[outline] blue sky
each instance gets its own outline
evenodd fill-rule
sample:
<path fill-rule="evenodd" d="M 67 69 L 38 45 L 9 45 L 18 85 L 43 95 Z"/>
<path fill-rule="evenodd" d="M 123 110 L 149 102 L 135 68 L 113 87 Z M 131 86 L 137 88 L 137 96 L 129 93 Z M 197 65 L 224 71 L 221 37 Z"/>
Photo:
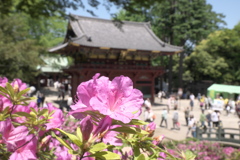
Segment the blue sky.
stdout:
<path fill-rule="evenodd" d="M 226 16 L 224 19 L 227 24 L 226 28 L 232 29 L 239 21 L 240 23 L 240 0 L 207 0 L 207 3 L 212 5 L 213 7 L 213 11 L 215 11 L 217 13 L 221 13 L 225 15 Z M 108 10 L 107 12 L 106 9 L 102 6 L 95 10 L 94 11 L 94 12 L 99 18 L 110 19 L 111 17 L 110 13 L 115 13 L 117 11 L 116 7 L 112 7 L 109 14 Z M 92 17 L 91 14 L 88 13 L 82 9 L 80 9 L 76 11 L 70 11 L 71 13 L 83 16 L 87 16 Z M 86 8 L 90 8 L 87 6 L 86 4 Z"/>

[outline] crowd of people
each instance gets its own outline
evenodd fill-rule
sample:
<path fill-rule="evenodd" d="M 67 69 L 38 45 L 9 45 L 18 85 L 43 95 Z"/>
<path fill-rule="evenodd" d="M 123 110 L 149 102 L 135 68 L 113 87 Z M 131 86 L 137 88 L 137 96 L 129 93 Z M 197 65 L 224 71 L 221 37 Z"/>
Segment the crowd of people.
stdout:
<path fill-rule="evenodd" d="M 221 96 L 217 95 L 216 99 L 212 99 L 204 95 L 199 94 L 195 97 L 192 93 L 189 96 L 189 106 L 184 106 L 184 110 L 180 110 L 178 97 L 175 95 L 170 95 L 167 102 L 166 106 L 163 106 L 162 111 L 160 116 L 156 117 L 153 112 L 151 103 L 149 98 L 145 100 L 144 105 L 145 108 L 144 119 L 147 122 L 153 122 L 156 118 L 160 119 L 159 127 L 169 128 L 168 118 L 171 110 L 172 125 L 171 129 L 180 130 L 179 113 L 180 112 L 184 111 L 185 125 L 188 127 L 186 135 L 187 137 L 191 133 L 192 138 L 197 136 L 196 130 L 198 126 L 202 128 L 204 133 L 209 129 L 216 129 L 222 125 L 222 121 L 221 116 L 228 116 L 231 114 L 235 116 L 240 114 L 240 95 L 236 101 L 232 99 L 224 99 Z M 216 107 L 216 101 L 220 101 L 222 105 L 222 109 Z M 199 116 L 194 118 L 193 110 L 198 110 Z M 161 91 L 158 95 L 161 104 L 162 98 L 163 93 Z"/>

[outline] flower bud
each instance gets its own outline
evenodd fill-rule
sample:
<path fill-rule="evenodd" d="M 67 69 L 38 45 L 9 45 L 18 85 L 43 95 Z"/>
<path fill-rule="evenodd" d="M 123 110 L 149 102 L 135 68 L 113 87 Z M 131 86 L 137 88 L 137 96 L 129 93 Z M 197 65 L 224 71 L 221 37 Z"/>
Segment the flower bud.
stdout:
<path fill-rule="evenodd" d="M 13 89 L 15 93 L 18 93 L 19 91 L 19 87 L 17 83 L 15 83 Z"/>
<path fill-rule="evenodd" d="M 3 110 L 3 102 L 1 98 L 0 100 L 0 112 L 4 111 Z"/>
<path fill-rule="evenodd" d="M 101 137 L 104 136 L 104 135 L 109 129 L 112 124 L 112 119 L 108 116 L 107 116 L 100 121 L 98 126 L 94 132 L 94 136 L 96 136 L 100 135 Z"/>
<path fill-rule="evenodd" d="M 91 120 L 91 118 L 92 117 L 88 116 L 86 117 L 81 121 L 80 125 L 80 129 L 82 133 L 83 142 L 84 141 L 88 141 L 93 129 L 93 124 Z"/>

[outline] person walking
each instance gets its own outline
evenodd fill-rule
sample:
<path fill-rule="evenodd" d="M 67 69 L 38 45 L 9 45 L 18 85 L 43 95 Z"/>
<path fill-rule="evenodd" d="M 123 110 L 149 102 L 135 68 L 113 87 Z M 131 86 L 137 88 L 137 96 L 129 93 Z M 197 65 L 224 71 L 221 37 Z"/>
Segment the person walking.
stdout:
<path fill-rule="evenodd" d="M 190 116 L 188 124 L 188 130 L 186 136 L 188 136 L 191 131 L 192 133 L 192 128 L 194 123 L 196 123 L 195 119 L 193 115 L 190 115 Z"/>
<path fill-rule="evenodd" d="M 190 110 L 188 106 L 184 111 L 185 118 L 186 124 L 187 127 L 188 125 L 189 120 Z"/>
<path fill-rule="evenodd" d="M 199 101 L 201 110 L 203 110 L 205 106 L 205 95 L 202 95 Z"/>
<path fill-rule="evenodd" d="M 162 126 L 163 120 L 165 123 L 165 127 L 168 128 L 167 121 L 167 116 L 168 112 L 166 108 L 164 108 L 162 112 L 162 119 L 161 120 L 160 127 L 164 127 Z"/>
<path fill-rule="evenodd" d="M 178 129 L 179 130 L 180 129 L 179 120 L 179 116 L 177 108 L 175 106 L 174 110 L 173 115 L 172 121 L 173 119 L 173 128 L 171 129 Z"/>
<path fill-rule="evenodd" d="M 211 128 L 212 126 L 211 122 L 212 124 L 211 116 L 212 110 L 208 110 L 208 114 L 206 115 L 206 119 L 208 124 L 208 128 Z"/>
<path fill-rule="evenodd" d="M 43 103 L 43 97 L 42 99 L 43 94 L 39 91 L 37 93 L 37 106 L 40 107 L 41 107 L 41 106 Z"/>
<path fill-rule="evenodd" d="M 193 111 L 194 103 L 195 96 L 194 96 L 192 92 L 190 95 L 190 101 L 191 111 Z"/>
<path fill-rule="evenodd" d="M 196 130 L 197 126 L 195 122 L 194 122 L 191 128 L 191 133 L 193 138 L 197 138 Z"/>
<path fill-rule="evenodd" d="M 144 121 L 147 122 L 153 122 L 154 120 L 154 114 L 151 109 L 150 107 L 146 107 L 145 109 L 146 109 L 144 113 Z"/>
<path fill-rule="evenodd" d="M 162 101 L 162 91 L 159 91 L 158 93 L 158 97 L 160 100 L 161 103 Z"/>
<path fill-rule="evenodd" d="M 204 127 L 205 125 L 206 117 L 204 113 L 204 110 L 202 108 L 202 113 L 200 115 L 200 119 L 199 120 L 201 124 L 201 127 Z"/>
<path fill-rule="evenodd" d="M 212 111 L 211 118 L 213 124 L 213 127 L 218 127 L 219 125 L 219 117 L 217 112 L 216 109 L 213 113 Z"/>
<path fill-rule="evenodd" d="M 149 98 L 147 98 L 144 102 L 145 107 L 147 107 L 151 109 L 152 107 L 151 102 Z"/>

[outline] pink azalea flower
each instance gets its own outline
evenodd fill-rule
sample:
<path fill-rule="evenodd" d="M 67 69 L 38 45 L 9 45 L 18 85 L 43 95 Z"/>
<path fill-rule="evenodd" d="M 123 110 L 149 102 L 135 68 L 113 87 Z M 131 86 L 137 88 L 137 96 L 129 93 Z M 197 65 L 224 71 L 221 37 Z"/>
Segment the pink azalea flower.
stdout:
<path fill-rule="evenodd" d="M 7 82 L 8 82 L 8 79 L 5 77 L 0 77 L 0 86 L 5 87 Z"/>
<path fill-rule="evenodd" d="M 161 143 L 165 136 L 163 135 L 161 135 L 157 137 L 152 138 L 154 139 L 152 143 L 155 145 L 159 145 Z"/>
<path fill-rule="evenodd" d="M 103 118 L 99 123 L 97 127 L 93 133 L 95 135 L 99 135 L 107 132 L 110 128 L 112 124 L 112 119 L 108 116 L 107 116 Z"/>
<path fill-rule="evenodd" d="M 114 125 L 112 126 L 111 126 L 109 131 L 107 132 L 106 133 L 102 139 L 103 142 L 107 144 L 108 143 L 112 145 L 118 146 L 122 146 L 123 145 L 122 140 L 116 137 L 119 132 L 114 131 L 110 130 L 116 128 L 121 127 L 121 125 Z"/>
<path fill-rule="evenodd" d="M 9 160 L 33 160 L 37 159 L 36 155 L 37 149 L 37 139 L 35 137 L 31 137 L 34 135 L 29 135 L 26 137 L 24 137 L 24 139 L 20 141 L 19 141 L 15 144 L 17 145 L 16 148 L 15 152 L 10 156 Z"/>
<path fill-rule="evenodd" d="M 112 152 L 119 154 L 120 155 L 121 155 L 121 156 L 121 160 L 130 160 L 128 159 L 134 155 L 132 148 L 129 147 L 125 150 L 127 151 L 124 151 L 122 155 L 121 154 L 121 153 L 118 152 L 120 151 L 115 151 L 115 150 Z"/>
<path fill-rule="evenodd" d="M 156 160 L 165 160 L 166 156 L 167 155 L 163 152 L 161 152 L 160 151 L 159 156 L 163 158 L 159 158 Z"/>
<path fill-rule="evenodd" d="M 148 123 L 146 126 L 146 131 L 154 131 L 156 128 L 156 123 L 154 122 L 150 122 L 152 123 Z"/>
<path fill-rule="evenodd" d="M 89 115 L 83 119 L 80 123 L 80 129 L 82 133 L 82 137 L 85 142 L 92 141 L 94 141 L 100 138 L 101 138 L 107 133 L 110 128 L 112 123 L 112 119 L 108 116 L 107 116 L 100 121 L 97 125 L 98 126 L 93 125 L 93 123 L 90 116 Z"/>
<path fill-rule="evenodd" d="M 14 87 L 18 87 L 15 89 L 19 89 L 17 90 L 20 91 L 26 89 L 27 87 L 26 83 L 23 83 L 22 80 L 18 79 L 14 79 L 12 83 L 10 84 Z"/>
<path fill-rule="evenodd" d="M 115 146 L 122 146 L 123 145 L 122 140 L 116 137 L 116 136 L 119 132 L 112 131 L 108 131 L 104 136 L 103 138 L 103 142 L 107 144 L 108 143 Z"/>
<path fill-rule="evenodd" d="M 107 115 L 113 119 L 121 121 L 124 123 L 129 123 L 133 119 L 138 117 L 141 113 L 141 106 L 143 103 L 143 97 L 142 93 L 138 90 L 133 88 L 133 83 L 130 78 L 122 76 L 116 77 L 111 81 L 106 77 L 103 76 L 98 79 L 99 74 L 96 74 L 92 80 L 82 83 L 80 85 L 77 90 L 78 102 L 70 107 L 74 110 L 70 113 L 76 118 L 82 118 L 84 115 L 80 113 L 89 110 L 94 110 L 99 111 L 102 115 Z"/>
<path fill-rule="evenodd" d="M 33 109 L 38 110 L 38 108 L 36 102 L 30 102 L 28 106 L 17 105 L 13 112 L 14 113 L 19 112 L 23 112 L 30 113 L 31 111 L 30 107 L 31 108 L 35 108 Z M 24 117 L 17 117 L 13 120 L 16 122 L 20 123 L 24 123 L 26 120 L 26 118 Z"/>
<path fill-rule="evenodd" d="M 89 102 L 90 102 L 90 99 L 96 95 L 96 81 L 98 77 L 101 74 L 96 74 L 91 80 L 82 83 L 78 86 L 76 96 L 77 94 L 78 99 L 77 103 L 75 105 L 71 105 L 71 108 L 73 111 L 69 113 L 72 114 L 75 118 L 82 119 L 85 117 L 81 112 L 87 111 L 90 110 L 94 110 L 91 106 Z"/>
<path fill-rule="evenodd" d="M 82 133 L 82 137 L 83 141 L 88 141 L 90 136 L 91 136 L 91 134 L 93 130 L 94 126 L 91 120 L 91 117 L 89 116 L 85 117 L 80 123 L 80 129 Z"/>
<path fill-rule="evenodd" d="M 16 143 L 21 140 L 24 139 L 25 139 L 29 132 L 27 127 L 25 126 L 21 126 L 14 128 L 14 127 L 11 122 L 10 119 L 5 120 L 7 121 L 0 121 L 0 133 L 2 133 L 2 138 L 4 143 L 7 144 L 7 147 L 9 151 L 13 151 L 11 150 L 16 147 Z"/>
<path fill-rule="evenodd" d="M 55 154 L 57 157 L 57 159 L 55 160 L 72 160 L 72 156 L 69 152 L 68 154 L 68 149 L 65 147 L 59 147 L 59 145 L 56 149 Z"/>
<path fill-rule="evenodd" d="M 0 94 L 0 99 L 1 99 L 3 103 L 2 109 L 3 111 L 6 107 L 10 107 L 10 109 L 13 105 L 11 101 L 7 98 L 1 95 Z"/>
<path fill-rule="evenodd" d="M 235 151 L 235 149 L 231 147 L 225 147 L 223 150 L 224 153 L 229 156 Z"/>
<path fill-rule="evenodd" d="M 84 159 L 83 157 L 82 160 L 95 160 L 95 158 L 91 157 L 85 157 L 85 156 L 89 156 L 91 154 L 88 152 L 87 151 L 84 155 Z"/>
<path fill-rule="evenodd" d="M 63 124 L 64 120 L 64 116 L 62 110 L 59 110 L 61 109 L 55 107 L 50 103 L 47 104 L 48 107 L 47 107 L 49 111 L 49 113 L 53 111 L 55 112 L 50 116 L 53 118 L 49 119 L 49 123 L 46 124 L 47 128 L 45 129 L 48 130 L 53 128 L 57 128 L 59 127 Z"/>
<path fill-rule="evenodd" d="M 4 111 L 3 110 L 3 106 L 4 104 L 2 99 L 0 97 L 0 112 Z"/>

